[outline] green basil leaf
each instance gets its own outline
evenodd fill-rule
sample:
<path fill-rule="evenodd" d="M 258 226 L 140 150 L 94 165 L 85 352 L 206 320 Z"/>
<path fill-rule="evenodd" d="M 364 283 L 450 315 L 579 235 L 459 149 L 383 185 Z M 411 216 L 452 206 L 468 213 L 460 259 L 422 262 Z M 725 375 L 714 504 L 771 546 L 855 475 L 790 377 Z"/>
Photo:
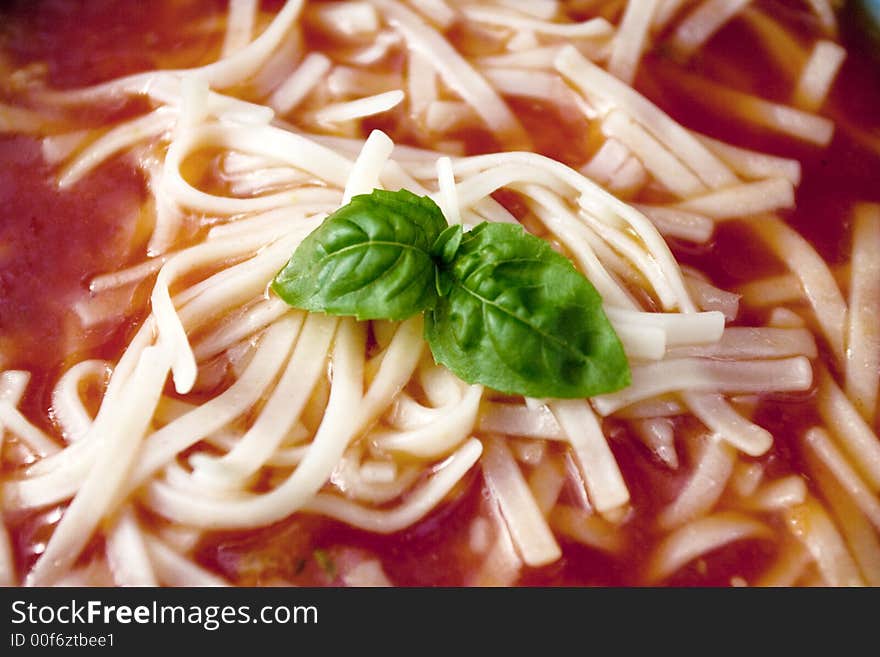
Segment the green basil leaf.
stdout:
<path fill-rule="evenodd" d="M 450 269 L 452 288 L 426 313 L 425 334 L 435 360 L 469 383 L 479 383 L 506 393 L 537 397 L 569 398 L 586 397 L 617 390 L 630 384 L 630 370 L 621 344 L 602 309 L 601 298 L 590 282 L 564 257 L 554 251 L 546 242 L 524 232 L 521 227 L 510 224 L 482 223 L 465 235 Z"/>
<path fill-rule="evenodd" d="M 430 307 L 437 299 L 435 265 L 431 256 L 431 248 L 447 225 L 441 211 L 433 201 L 404 190 L 393 192 L 375 190 L 370 194 L 355 196 L 350 202 L 331 215 L 300 244 L 286 265 L 273 280 L 272 289 L 289 305 L 310 311 L 353 316 L 360 320 L 375 319 L 402 320 Z"/>
<path fill-rule="evenodd" d="M 463 237 L 463 230 L 461 224 L 454 224 L 449 226 L 442 232 L 433 245 L 431 249 L 431 254 L 443 264 L 449 265 L 454 259 Z"/>

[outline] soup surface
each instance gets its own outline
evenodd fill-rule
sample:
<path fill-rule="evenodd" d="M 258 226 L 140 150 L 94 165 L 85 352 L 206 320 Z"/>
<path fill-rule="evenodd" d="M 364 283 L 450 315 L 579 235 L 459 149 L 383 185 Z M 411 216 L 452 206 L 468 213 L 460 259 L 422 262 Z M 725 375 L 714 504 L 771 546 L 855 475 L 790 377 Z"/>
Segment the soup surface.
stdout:
<path fill-rule="evenodd" d="M 751 3 L 645 1 L 647 15 L 621 2 L 353 2 L 263 3 L 165 0 L 150 3 L 43 1 L 6 3 L 0 11 L 0 414 L 2 505 L 0 576 L 5 584 L 78 584 L 707 586 L 880 584 L 880 442 L 877 438 L 880 289 L 880 81 L 878 67 L 848 14 L 821 13 L 809 2 L 762 0 Z M 404 147 L 377 160 L 371 186 L 431 193 L 451 222 L 517 221 L 571 259 L 599 289 L 629 358 L 634 386 L 589 400 L 536 400 L 467 384 L 432 362 L 417 322 L 338 320 L 288 309 L 267 286 L 303 237 L 340 204 L 354 177 L 320 161 L 325 149 L 349 163 L 366 156 L 375 130 Z M 523 149 L 562 163 L 589 187 L 577 187 L 556 170 L 502 155 Z M 340 447 L 321 475 L 307 470 L 335 437 Z M 601 214 L 619 211 L 603 188 L 651 222 Z M 357 384 L 352 406 L 340 407 L 348 366 Z M 661 236 L 677 266 L 668 269 L 652 239 Z M 184 353 L 192 355 L 193 381 L 185 380 Z M 353 434 L 329 425 L 346 414 Z M 358 353 L 353 366 L 343 359 L 346 343 Z M 597 270 L 621 296 L 609 298 Z M 651 357 L 647 335 L 663 340 Z"/>

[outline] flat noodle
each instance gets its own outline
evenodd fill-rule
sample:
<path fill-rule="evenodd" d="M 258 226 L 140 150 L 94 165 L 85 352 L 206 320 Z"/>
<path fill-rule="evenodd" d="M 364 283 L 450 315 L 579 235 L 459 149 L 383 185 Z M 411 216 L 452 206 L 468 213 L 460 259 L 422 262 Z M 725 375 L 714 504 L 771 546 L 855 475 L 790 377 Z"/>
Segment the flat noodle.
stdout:
<path fill-rule="evenodd" d="M 828 119 L 782 104 L 765 100 L 753 95 L 734 90 L 689 73 L 676 72 L 673 77 L 676 84 L 691 94 L 700 98 L 702 102 L 711 106 L 718 111 L 746 122 L 820 146 L 826 146 L 831 142 L 834 132 L 834 124 Z"/>
<path fill-rule="evenodd" d="M 634 422 L 634 429 L 641 440 L 653 453 L 659 460 L 673 470 L 679 468 L 679 460 L 675 445 L 675 428 L 674 423 L 669 417 L 652 417 L 644 419 L 639 419 Z"/>
<path fill-rule="evenodd" d="M 628 2 L 620 25 L 614 38 L 614 42 L 608 64 L 608 69 L 611 74 L 628 83 L 633 83 L 641 54 L 646 47 L 645 42 L 652 19 L 658 5 L 659 0 L 646 0 L 638 3 Z"/>
<path fill-rule="evenodd" d="M 818 385 L 817 405 L 820 414 L 826 425 L 850 457 L 856 468 L 865 479 L 875 493 L 880 491 L 880 440 L 872 429 L 864 420 L 851 402 L 837 385 L 825 367 L 819 367 L 817 373 Z"/>
<path fill-rule="evenodd" d="M 557 57 L 553 65 L 593 102 L 597 104 L 597 109 L 604 114 L 618 106 L 647 129 L 676 155 L 712 189 L 735 182 L 735 175 L 682 127 L 645 98 L 606 73 L 588 61 L 574 47 L 565 47 Z"/>
<path fill-rule="evenodd" d="M 676 499 L 660 513 L 657 520 L 660 527 L 668 530 L 673 529 L 709 512 L 720 498 L 732 473 L 735 459 L 735 452 L 716 436 L 710 435 L 706 440 L 702 452 L 691 477 Z"/>
<path fill-rule="evenodd" d="M 8 532 L 6 527 L 2 520 L 0 520 L 0 586 L 8 587 L 15 586 L 17 579 L 14 558 Z"/>
<path fill-rule="evenodd" d="M 220 587 L 230 585 L 225 580 L 205 570 L 170 547 L 158 538 L 148 535 L 145 540 L 149 556 L 154 566 L 158 580 L 162 584 L 168 586 L 195 587 Z"/>
<path fill-rule="evenodd" d="M 831 41 L 818 41 L 815 45 L 797 83 L 793 96 L 793 104 L 808 111 L 816 111 L 820 109 L 826 99 L 839 69 L 843 63 L 846 55 L 845 49 Z"/>
<path fill-rule="evenodd" d="M 277 87 L 268 101 L 269 106 L 281 115 L 286 115 L 304 100 L 312 89 L 318 84 L 331 67 L 331 61 L 321 53 L 309 53 L 292 74 Z"/>
<path fill-rule="evenodd" d="M 619 111 L 612 111 L 603 122 L 603 131 L 608 137 L 616 139 L 623 143 L 639 156 L 647 168 L 657 180 L 671 191 L 681 197 L 689 197 L 706 190 L 701 181 L 646 131 Z"/>
<path fill-rule="evenodd" d="M 736 512 L 722 512 L 690 522 L 667 535 L 653 554 L 649 565 L 648 576 L 650 581 L 658 582 L 668 577 L 697 557 L 735 541 L 745 540 L 768 539 L 771 535 L 770 529 L 762 523 L 752 518 Z"/>
<path fill-rule="evenodd" d="M 784 158 L 738 147 L 701 134 L 696 134 L 698 139 L 737 173 L 749 179 L 776 178 L 783 178 L 789 181 L 792 185 L 797 186 L 801 181 L 801 167 L 800 162 L 794 159 Z"/>
<path fill-rule="evenodd" d="M 587 487 L 591 503 L 600 513 L 608 514 L 613 512 L 629 502 L 629 493 L 619 468 L 608 446 L 607 441 L 593 412 L 585 401 L 576 401 L 560 400 L 549 403 L 549 407 L 565 433 L 571 445 Z"/>
<path fill-rule="evenodd" d="M 227 57 L 245 48 L 251 40 L 259 2 L 255 0 L 230 0 L 229 13 L 227 20 L 227 29 L 222 50 L 222 56 Z"/>
<path fill-rule="evenodd" d="M 485 81 L 442 37 L 404 6 L 393 0 L 377 0 L 378 5 L 389 17 L 392 23 L 399 27 L 410 48 L 420 52 L 436 66 L 439 74 L 449 86 L 457 91 L 479 114 L 487 126 L 495 132 L 502 141 L 518 147 L 523 147 L 530 141 L 519 122 L 507 106 Z"/>
<path fill-rule="evenodd" d="M 695 212 L 709 217 L 717 221 L 743 217 L 794 207 L 794 189 L 789 181 L 777 178 L 751 183 L 746 183 L 685 200 L 676 205 L 686 211 Z"/>
<path fill-rule="evenodd" d="M 745 361 L 729 362 L 689 358 L 673 359 L 634 367 L 632 371 L 633 384 L 622 391 L 599 396 L 593 399 L 594 406 L 600 414 L 607 415 L 638 401 L 677 391 L 737 393 L 776 391 L 798 391 L 808 390 L 812 383 L 812 368 L 807 358 L 797 357 L 772 361 Z"/>
<path fill-rule="evenodd" d="M 561 551 L 552 534 L 519 469 L 505 444 L 497 438 L 490 438 L 481 462 L 485 479 L 490 490 L 497 500 L 513 541 L 525 564 L 532 566 L 542 566 L 557 560 L 561 555 Z"/>
<path fill-rule="evenodd" d="M 850 286 L 848 326 L 846 344 L 846 373 L 845 382 L 847 395 L 852 399 L 859 411 L 869 424 L 874 422 L 880 385 L 880 261 L 876 258 L 880 250 L 880 206 L 864 204 L 857 207 L 855 211 L 852 244 L 852 278 Z"/>
<path fill-rule="evenodd" d="M 563 535 L 584 545 L 612 554 L 618 553 L 622 546 L 622 540 L 615 526 L 600 516 L 592 514 L 581 509 L 561 504 L 555 507 L 550 517 L 551 527 Z"/>
<path fill-rule="evenodd" d="M 815 315 L 835 358 L 837 363 L 842 363 L 844 359 L 844 336 L 847 313 L 847 306 L 830 270 L 823 260 L 808 242 L 794 230 L 777 218 L 773 217 L 752 224 L 754 230 L 799 279 L 807 298 L 814 309 Z"/>
<path fill-rule="evenodd" d="M 170 364 L 168 353 L 159 347 L 147 347 L 141 355 L 132 375 L 132 381 L 153 394 L 145 398 L 131 383 L 123 393 L 113 427 L 103 438 L 103 450 L 99 454 L 88 477 L 67 509 L 41 557 L 28 575 L 30 585 L 45 585 L 51 583 L 70 567 L 89 538 L 98 520 L 113 504 L 137 452 L 136 446 L 145 432 L 158 400 L 161 385 L 167 375 Z"/>
<path fill-rule="evenodd" d="M 701 5 L 687 16 L 685 20 L 681 22 L 674 33 L 672 42 L 674 47 L 684 55 L 690 55 L 697 50 L 707 41 L 729 20 L 746 6 L 751 0 L 705 0 Z"/>
<path fill-rule="evenodd" d="M 786 511 L 785 515 L 790 530 L 803 544 L 813 557 L 820 572 L 829 586 L 859 586 L 864 584 L 859 574 L 858 569 L 842 538 L 827 513 L 817 501 L 811 497 L 803 504 Z"/>
<path fill-rule="evenodd" d="M 840 451 L 835 447 L 827 433 L 823 430 L 818 428 L 812 428 L 804 435 L 804 441 L 806 445 L 824 465 L 851 497 L 854 502 L 876 528 L 880 529 L 880 501 L 868 488 Z"/>
<path fill-rule="evenodd" d="M 127 507 L 119 515 L 112 527 L 107 532 L 107 559 L 114 578 L 114 583 L 119 586 L 154 586 L 158 584 L 139 523 L 132 509 Z"/>
<path fill-rule="evenodd" d="M 812 561 L 810 553 L 798 542 L 791 540 L 784 544 L 774 564 L 754 582 L 754 586 L 767 587 L 790 587 L 796 584 Z"/>
<path fill-rule="evenodd" d="M 810 471 L 819 487 L 822 495 L 829 505 L 835 521 L 838 525 L 868 586 L 880 586 L 880 541 L 875 530 L 870 522 L 854 502 L 851 496 L 840 484 L 827 469 L 817 462 L 812 462 Z"/>

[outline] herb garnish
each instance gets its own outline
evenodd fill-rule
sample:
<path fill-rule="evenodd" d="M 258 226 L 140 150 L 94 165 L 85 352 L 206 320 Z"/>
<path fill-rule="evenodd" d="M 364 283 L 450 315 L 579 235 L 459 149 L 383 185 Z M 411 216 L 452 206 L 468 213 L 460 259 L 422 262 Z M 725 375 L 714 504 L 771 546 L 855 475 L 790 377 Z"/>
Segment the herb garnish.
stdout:
<path fill-rule="evenodd" d="M 604 313 L 598 292 L 568 259 L 553 250 L 548 243 L 511 224 L 482 223 L 465 234 L 459 225 L 447 226 L 440 209 L 431 199 L 403 190 L 395 192 L 377 190 L 358 196 L 327 219 L 303 241 L 271 285 L 274 291 L 289 305 L 309 311 L 367 319 L 401 320 L 425 312 L 425 337 L 436 361 L 467 382 L 482 384 L 505 393 L 537 397 L 567 398 L 586 397 L 618 390 L 630 384 L 630 370 L 621 344 Z"/>

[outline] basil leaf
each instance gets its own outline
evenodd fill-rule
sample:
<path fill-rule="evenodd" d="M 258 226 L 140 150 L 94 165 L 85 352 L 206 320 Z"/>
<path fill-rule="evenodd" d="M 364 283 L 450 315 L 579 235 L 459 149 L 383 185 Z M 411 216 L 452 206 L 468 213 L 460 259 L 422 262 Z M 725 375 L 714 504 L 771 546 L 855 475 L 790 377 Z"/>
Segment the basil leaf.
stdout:
<path fill-rule="evenodd" d="M 454 259 L 463 237 L 463 230 L 461 224 L 454 224 L 447 227 L 440 235 L 432 246 L 431 250 L 431 254 L 443 264 L 449 265 Z"/>
<path fill-rule="evenodd" d="M 524 232 L 519 225 L 482 223 L 465 235 L 449 271 L 453 286 L 426 315 L 425 335 L 436 360 L 468 383 L 479 383 L 506 393 L 538 397 L 569 398 L 586 397 L 617 390 L 630 384 L 630 374 L 623 348 L 601 307 L 601 297 L 589 281 L 564 257 L 554 251 L 546 242 Z"/>
<path fill-rule="evenodd" d="M 353 316 L 360 320 L 375 319 L 403 320 L 432 305 L 437 299 L 435 265 L 431 256 L 431 248 L 447 225 L 441 211 L 433 201 L 404 190 L 393 192 L 374 190 L 371 194 L 355 196 L 350 202 L 331 215 L 299 245 L 286 265 L 273 280 L 272 289 L 289 305 L 310 311 Z"/>

